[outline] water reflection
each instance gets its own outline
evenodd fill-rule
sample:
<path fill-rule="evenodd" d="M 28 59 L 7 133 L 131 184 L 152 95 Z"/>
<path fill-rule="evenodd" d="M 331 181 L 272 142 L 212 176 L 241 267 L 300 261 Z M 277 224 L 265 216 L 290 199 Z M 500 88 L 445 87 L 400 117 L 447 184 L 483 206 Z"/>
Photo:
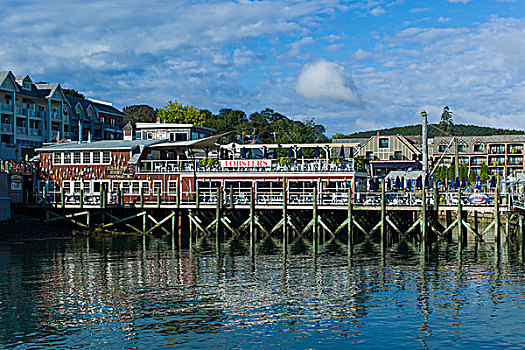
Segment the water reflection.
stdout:
<path fill-rule="evenodd" d="M 397 347 L 428 348 L 470 344 L 482 347 L 525 346 L 525 326 L 515 320 L 525 315 L 525 285 L 524 268 L 517 253 L 510 251 L 497 265 L 492 247 L 482 242 L 468 247 L 458 259 L 456 248 L 443 243 L 434 245 L 427 255 L 421 255 L 413 243 L 402 240 L 381 254 L 380 246 L 369 239 L 348 252 L 346 245 L 333 238 L 325 238 L 316 255 L 312 254 L 311 243 L 301 237 L 290 237 L 285 251 L 281 240 L 268 236 L 255 245 L 238 238 L 229 238 L 217 248 L 214 237 L 196 239 L 192 249 L 182 249 L 172 236 L 161 238 L 81 238 L 72 240 L 39 242 L 0 247 L 0 266 L 4 272 L 0 277 L 0 348 L 28 347 L 127 348 L 172 347 L 182 344 L 189 347 L 257 348 L 275 346 L 290 348 L 355 347 Z"/>

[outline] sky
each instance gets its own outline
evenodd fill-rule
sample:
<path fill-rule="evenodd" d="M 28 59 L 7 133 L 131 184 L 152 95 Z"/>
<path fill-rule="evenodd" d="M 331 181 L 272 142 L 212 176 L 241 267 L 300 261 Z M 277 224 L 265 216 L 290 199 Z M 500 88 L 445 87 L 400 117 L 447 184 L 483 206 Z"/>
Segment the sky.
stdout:
<path fill-rule="evenodd" d="M 223 108 L 242 109 L 248 114 L 268 107 L 298 121 L 312 118 L 326 127 L 327 135 L 419 123 L 421 110 L 427 110 L 430 122 L 438 122 L 444 105 L 449 106 L 457 123 L 517 129 L 525 129 L 525 0 L 468 0 L 272 1 L 207 1 L 115 0 L 107 1 L 47 0 L 1 0 L 0 5 L 0 70 L 10 70 L 16 75 L 29 74 L 34 81 L 60 82 L 63 88 L 74 88 L 89 97 L 112 102 L 117 108 L 137 104 L 147 104 L 160 109 L 170 98 L 216 113 Z"/>

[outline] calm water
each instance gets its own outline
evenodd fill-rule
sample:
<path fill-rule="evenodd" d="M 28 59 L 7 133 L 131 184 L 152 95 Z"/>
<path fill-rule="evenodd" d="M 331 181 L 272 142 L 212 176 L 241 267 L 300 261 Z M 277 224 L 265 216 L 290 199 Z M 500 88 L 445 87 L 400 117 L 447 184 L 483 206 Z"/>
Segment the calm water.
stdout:
<path fill-rule="evenodd" d="M 88 239 L 84 238 L 0 246 L 0 348 L 104 349 L 199 348 L 295 348 L 299 349 L 368 348 L 525 348 L 525 267 L 515 253 L 505 254 L 497 265 L 490 247 L 480 247 L 476 253 L 471 249 L 460 263 L 453 247 L 442 246 L 424 261 L 407 246 L 395 247 L 382 261 L 375 246 L 370 243 L 357 248 L 351 265 L 342 247 L 330 246 L 314 260 L 301 242 L 295 244 L 285 259 L 275 241 L 266 242 L 253 259 L 245 252 L 249 248 L 241 241 L 230 242 L 217 254 L 212 244 L 203 243 L 193 252 L 174 247 L 169 237 L 149 239 L 144 243 L 140 237 Z"/>

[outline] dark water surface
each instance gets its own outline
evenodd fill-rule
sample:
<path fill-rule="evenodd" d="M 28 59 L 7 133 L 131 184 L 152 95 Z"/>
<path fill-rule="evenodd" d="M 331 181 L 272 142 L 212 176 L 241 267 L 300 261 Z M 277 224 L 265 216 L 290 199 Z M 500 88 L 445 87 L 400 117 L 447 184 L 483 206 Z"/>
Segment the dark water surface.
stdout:
<path fill-rule="evenodd" d="M 205 241 L 192 252 L 178 249 L 169 238 L 117 237 L 35 242 L 0 246 L 0 348 L 53 349 L 252 348 L 332 349 L 337 348 L 525 348 L 525 268 L 517 253 L 503 254 L 497 263 L 491 246 L 470 247 L 460 262 L 454 246 L 441 245 L 424 260 L 407 245 L 393 247 L 382 260 L 375 245 L 369 243 L 355 249 L 354 258 L 349 260 L 343 246 L 334 245 L 322 248 L 316 260 L 302 242 L 296 242 L 285 259 L 277 242 L 266 242 L 252 259 L 247 243 L 234 241 L 224 245 L 219 253 Z"/>

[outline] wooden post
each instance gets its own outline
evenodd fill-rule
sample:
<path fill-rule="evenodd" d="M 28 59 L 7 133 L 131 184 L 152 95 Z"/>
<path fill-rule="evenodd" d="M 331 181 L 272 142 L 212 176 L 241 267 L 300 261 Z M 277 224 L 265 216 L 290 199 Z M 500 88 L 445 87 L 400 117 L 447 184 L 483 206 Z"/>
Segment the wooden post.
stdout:
<path fill-rule="evenodd" d="M 188 211 L 189 223 L 189 227 L 190 239 L 193 233 L 193 214 L 192 209 L 190 209 Z"/>
<path fill-rule="evenodd" d="M 123 204 L 122 192 L 120 186 L 117 190 L 117 204 L 118 206 L 122 206 Z"/>
<path fill-rule="evenodd" d="M 147 216 L 148 215 L 144 214 L 142 216 L 143 221 L 142 219 L 142 232 L 144 235 L 147 230 L 146 228 L 147 226 Z"/>
<path fill-rule="evenodd" d="M 381 184 L 381 213 L 380 230 L 381 238 L 380 236 L 381 242 L 381 253 L 384 254 L 386 249 L 386 228 L 387 230 L 386 221 L 386 197 L 385 180 L 383 180 Z"/>
<path fill-rule="evenodd" d="M 86 215 L 86 225 L 88 229 L 88 231 L 91 227 L 91 213 L 88 211 Z"/>
<path fill-rule="evenodd" d="M 64 208 L 65 208 L 65 197 L 64 190 L 62 187 L 60 190 L 61 203 L 61 207 Z"/>
<path fill-rule="evenodd" d="M 439 196 L 439 192 L 437 184 L 437 180 L 436 182 L 435 180 L 433 188 L 434 190 L 434 209 L 436 212 L 436 214 L 439 210 L 439 201 L 440 197 Z"/>
<path fill-rule="evenodd" d="M 140 189 L 140 207 L 143 208 L 144 208 L 144 189 L 142 186 Z"/>
<path fill-rule="evenodd" d="M 84 191 L 81 187 L 80 192 L 80 208 L 83 208 L 84 206 Z"/>
<path fill-rule="evenodd" d="M 255 221 L 254 217 L 255 207 L 255 203 L 254 190 L 253 185 L 250 189 L 250 213 L 249 211 L 250 219 L 250 247 L 253 249 L 255 242 Z"/>
<path fill-rule="evenodd" d="M 196 189 L 195 202 L 196 208 L 199 208 L 200 204 L 200 188 L 198 186 L 198 182 L 195 183 Z M 218 196 L 217 198 L 217 203 L 218 201 Z"/>
<path fill-rule="evenodd" d="M 229 196 L 230 208 L 233 209 L 234 207 L 234 198 L 233 187 L 234 186 L 230 185 L 229 190 Z"/>
<path fill-rule="evenodd" d="M 176 205 L 176 206 L 179 211 L 180 207 L 180 189 L 178 185 L 176 188 L 176 194 L 175 192 L 176 198 L 175 197 Z"/>
<path fill-rule="evenodd" d="M 519 219 L 519 228 L 520 232 L 519 243 L 519 247 L 521 260 L 525 259 L 525 217 L 522 215 L 520 215 L 518 221 Z"/>
<path fill-rule="evenodd" d="M 494 195 L 494 237 L 495 249 L 495 253 L 499 256 L 500 247 L 501 243 L 500 230 L 500 223 L 499 202 L 499 189 L 500 188 L 496 187 Z"/>
<path fill-rule="evenodd" d="M 161 204 L 161 194 L 159 190 L 157 193 L 157 208 L 160 208 Z"/>
<path fill-rule="evenodd" d="M 105 184 L 101 184 L 100 200 L 100 208 L 105 209 L 106 205 L 105 200 L 105 196 L 106 192 L 105 188 Z"/>
<path fill-rule="evenodd" d="M 352 191 L 351 186 L 348 190 L 347 217 L 348 222 L 347 227 L 347 244 L 348 256 L 351 257 L 353 249 L 353 210 L 352 195 Z"/>
<path fill-rule="evenodd" d="M 421 253 L 426 254 L 427 242 L 427 221 L 426 200 L 426 190 L 423 182 L 422 191 L 422 199 L 421 210 L 420 219 L 421 241 Z"/>
<path fill-rule="evenodd" d="M 317 209 L 318 201 L 318 193 L 317 182 L 313 190 L 313 206 L 312 204 L 313 212 L 313 232 L 314 254 L 317 254 L 318 238 L 318 211 L 317 213 L 318 207 Z"/>
<path fill-rule="evenodd" d="M 458 239 L 458 251 L 462 251 L 464 247 L 465 239 L 464 240 L 463 219 L 462 207 L 461 196 L 461 187 L 458 187 L 458 200 L 457 219 Z"/>
<path fill-rule="evenodd" d="M 220 216 L 220 212 L 222 199 L 221 198 L 222 189 L 220 188 L 223 186 L 219 186 L 217 189 L 217 193 L 216 210 L 216 220 L 215 231 L 217 244 L 219 242 L 220 226 L 220 221 L 221 223 Z"/>
<path fill-rule="evenodd" d="M 285 253 L 287 248 L 288 232 L 287 211 L 287 193 L 286 178 L 282 178 L 283 182 L 282 188 L 283 194 L 283 206 L 282 210 L 283 230 L 282 229 L 283 235 L 283 253 Z"/>

